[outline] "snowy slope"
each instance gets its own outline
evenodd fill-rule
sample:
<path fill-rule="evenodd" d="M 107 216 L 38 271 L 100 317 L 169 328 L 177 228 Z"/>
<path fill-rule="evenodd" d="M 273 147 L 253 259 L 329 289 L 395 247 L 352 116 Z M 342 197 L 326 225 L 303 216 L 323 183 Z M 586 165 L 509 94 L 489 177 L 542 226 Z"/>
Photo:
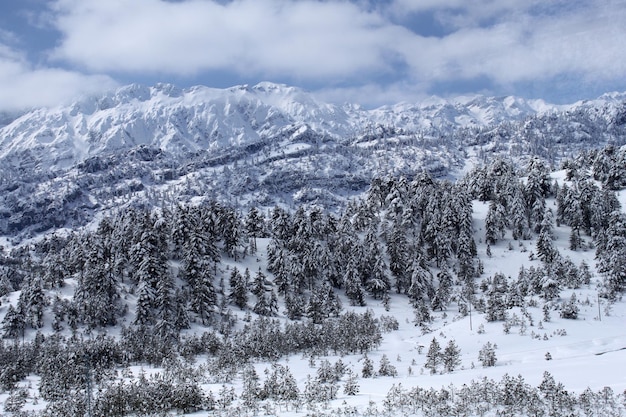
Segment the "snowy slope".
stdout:
<path fill-rule="evenodd" d="M 619 301 L 607 310 L 606 299 L 598 302 L 596 286 L 601 277 L 595 274 L 591 284 L 575 290 L 579 301 L 580 313 L 577 320 L 562 319 L 555 310 L 546 322 L 541 306 L 545 302 L 537 296 L 537 306 L 527 309 L 533 323 L 526 321 L 526 328 L 515 324 L 507 335 L 504 330 L 502 321 L 487 322 L 483 314 L 474 312 L 470 317 L 459 314 L 458 307 L 454 302 L 445 311 L 434 313 L 434 320 L 426 333 L 413 324 L 413 309 L 404 295 L 392 294 L 391 310 L 386 310 L 382 302 L 368 298 L 366 307 L 351 307 L 344 297 L 343 304 L 347 310 L 363 312 L 370 308 L 378 318 L 385 314 L 398 320 L 399 329 L 386 334 L 381 345 L 368 355 L 376 370 L 384 354 L 398 371 L 396 376 L 361 377 L 364 355 L 322 356 L 295 355 L 280 359 L 277 363 L 288 367 L 296 380 L 300 392 L 304 392 L 310 376 L 314 378 L 323 360 L 333 364 L 340 360 L 358 376 L 359 389 L 357 395 L 347 395 L 342 390 L 346 377 L 339 382 L 340 391 L 333 401 L 305 406 L 302 399 L 299 411 L 293 405 L 264 402 L 266 408 L 256 413 L 237 409 L 241 399 L 235 399 L 232 405 L 222 410 L 184 414 L 199 417 L 215 415 L 250 415 L 303 416 L 374 415 L 402 416 L 409 415 L 433 415 L 425 412 L 413 414 L 397 405 L 386 412 L 386 401 L 394 388 L 406 393 L 415 388 L 445 390 L 453 395 L 467 385 L 487 379 L 498 383 L 506 375 L 521 379 L 535 388 L 541 383 L 546 371 L 573 396 L 578 396 L 588 388 L 598 393 L 609 388 L 616 395 L 622 395 L 626 389 L 626 374 L 622 371 L 626 359 L 626 303 Z M 491 256 L 486 255 L 487 248 L 483 241 L 487 204 L 474 201 L 473 224 L 479 257 L 484 264 L 484 277 L 499 273 L 515 278 L 521 267 L 540 266 L 541 262 L 528 256 L 534 250 L 535 240 L 520 242 L 511 239 L 510 233 L 490 248 Z M 439 372 L 433 375 L 425 368 L 426 352 L 434 337 L 443 346 L 453 339 L 461 350 L 461 364 L 452 372 Z M 258 252 L 241 260 L 225 259 L 221 269 L 225 277 L 233 267 L 254 271 L 266 265 L 269 239 L 259 239 Z M 568 227 L 555 228 L 556 245 L 562 255 L 573 259 L 577 264 L 583 261 L 594 266 L 594 250 L 572 251 L 567 248 Z M 238 397 L 242 392 L 242 377 L 238 376 L 228 383 L 213 380 L 211 375 L 204 375 L 202 389 L 218 398 L 225 387 L 232 387 Z M 483 368 L 478 359 L 480 348 L 488 342 L 496 345 L 497 364 L 493 367 Z M 273 363 L 256 361 L 254 365 L 263 383 Z M 136 365 L 130 368 L 134 375 L 160 373 L 163 369 Z M 37 410 L 45 407 L 45 402 L 29 399 L 24 410 Z M 34 393 L 38 379 L 31 377 L 22 386 L 30 385 Z M 565 173 L 561 171 L 553 174 L 553 179 L 563 184 Z M 71 296 L 73 281 L 62 289 L 65 296 Z M 524 317 L 519 308 L 513 308 L 507 314 Z M 201 370 L 206 363 L 201 357 L 193 366 Z M 562 291 L 560 300 L 567 299 L 571 290 Z M 9 396 L 9 392 L 0 394 L 0 401 L 4 402 Z M 188 333 L 201 332 L 203 328 L 193 327 Z M 130 297 L 130 311 L 134 310 L 134 297 Z M 625 193 L 621 192 L 619 201 L 626 203 Z M 554 207 L 554 199 L 548 199 L 548 207 Z M 16 293 L 7 301 L 15 303 Z M 485 415 L 497 415 L 494 409 Z M 244 312 L 236 312 L 242 320 Z M 279 320 L 286 320 L 281 312 Z M 545 360 L 548 352 L 552 360 Z"/>

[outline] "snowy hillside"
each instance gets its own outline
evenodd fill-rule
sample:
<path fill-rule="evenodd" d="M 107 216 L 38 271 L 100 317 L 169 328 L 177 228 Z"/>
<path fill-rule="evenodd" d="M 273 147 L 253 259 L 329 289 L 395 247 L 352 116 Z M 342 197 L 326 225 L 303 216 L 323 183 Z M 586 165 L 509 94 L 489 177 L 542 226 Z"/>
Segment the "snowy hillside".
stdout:
<path fill-rule="evenodd" d="M 511 160 L 503 157 L 474 167 L 454 183 L 422 173 L 412 178 L 391 175 L 376 179 L 340 213 L 304 203 L 291 210 L 279 207 L 266 211 L 254 206 L 246 210 L 205 199 L 171 205 L 166 193 L 154 196 L 162 204 L 123 206 L 103 215 L 88 229 L 65 230 L 0 251 L 0 370 L 0 400 L 7 415 L 92 415 L 287 416 L 481 416 L 622 415 L 626 410 L 626 377 L 620 368 L 626 359 L 625 305 L 626 231 L 626 150 L 609 147 L 580 154 L 555 173 L 540 158 L 530 158 L 523 171 Z"/>

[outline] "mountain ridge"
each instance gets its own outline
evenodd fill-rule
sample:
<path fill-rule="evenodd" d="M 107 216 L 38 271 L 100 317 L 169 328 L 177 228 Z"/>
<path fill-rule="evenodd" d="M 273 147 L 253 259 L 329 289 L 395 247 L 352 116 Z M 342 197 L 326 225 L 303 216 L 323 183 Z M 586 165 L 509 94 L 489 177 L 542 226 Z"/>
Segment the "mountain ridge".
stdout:
<path fill-rule="evenodd" d="M 434 128 L 449 130 L 459 127 L 482 126 L 558 110 L 558 106 L 535 100 L 531 101 L 513 97 L 497 98 L 478 96 L 469 99 L 438 99 L 438 103 L 403 103 L 367 110 L 354 106 L 339 106 L 319 101 L 311 94 L 299 88 L 267 82 L 263 82 L 253 86 L 243 85 L 222 89 L 198 86 L 183 90 L 171 84 L 158 84 L 152 87 L 132 84 L 100 96 L 82 99 L 71 104 L 50 109 L 37 109 L 24 114 L 0 129 L 0 160 L 14 152 L 42 148 L 52 155 L 58 155 L 57 163 L 47 164 L 42 154 L 43 165 L 46 169 L 65 168 L 98 153 L 141 145 L 151 145 L 178 153 L 193 152 L 197 150 L 255 141 L 280 134 L 281 129 L 289 126 L 305 124 L 324 135 L 337 138 L 355 136 L 366 131 L 373 124 L 389 125 L 413 131 L 428 131 Z"/>
<path fill-rule="evenodd" d="M 469 96 L 452 99 L 432 98 L 421 103 L 400 103 L 368 110 L 353 104 L 337 105 L 324 102 L 300 88 L 267 82 L 221 89 L 200 86 L 184 89 L 166 83 L 150 87 L 133 84 L 96 97 L 85 98 L 70 105 L 26 112 L 0 129 L 0 235 L 29 233 L 88 222 L 97 213 L 124 204 L 160 205 L 165 197 L 173 202 L 211 198 L 237 206 L 288 207 L 302 203 L 315 203 L 337 209 L 343 207 L 351 197 L 363 193 L 373 178 L 390 175 L 411 177 L 425 171 L 436 177 L 459 178 L 474 162 L 500 156 L 518 161 L 521 168 L 530 156 L 539 156 L 554 165 L 582 150 L 626 143 L 626 93 L 608 93 L 598 98 L 566 106 L 512 97 Z"/>

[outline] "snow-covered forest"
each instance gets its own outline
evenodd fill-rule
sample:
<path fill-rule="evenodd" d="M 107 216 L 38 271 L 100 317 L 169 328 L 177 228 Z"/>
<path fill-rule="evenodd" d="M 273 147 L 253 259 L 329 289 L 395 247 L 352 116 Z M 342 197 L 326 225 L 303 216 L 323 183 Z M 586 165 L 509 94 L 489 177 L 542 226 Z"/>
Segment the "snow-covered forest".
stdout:
<path fill-rule="evenodd" d="M 156 208 L 133 204 L 107 213 L 86 228 L 61 231 L 5 247 L 0 253 L 0 396 L 4 415 L 78 416 L 162 415 L 167 414 L 238 416 L 266 415 L 311 416 L 458 416 L 533 415 L 617 416 L 626 413 L 626 381 L 621 370 L 625 353 L 626 219 L 622 190 L 626 185 L 626 149 L 607 146 L 566 159 L 555 173 L 544 159 L 530 157 L 524 166 L 502 156 L 472 168 L 456 181 L 435 178 L 425 170 L 412 176 L 390 175 L 374 178 L 364 196 L 352 198 L 340 212 L 313 204 L 269 208 L 252 206 L 246 210 L 217 201 L 173 204 L 166 197 Z"/>

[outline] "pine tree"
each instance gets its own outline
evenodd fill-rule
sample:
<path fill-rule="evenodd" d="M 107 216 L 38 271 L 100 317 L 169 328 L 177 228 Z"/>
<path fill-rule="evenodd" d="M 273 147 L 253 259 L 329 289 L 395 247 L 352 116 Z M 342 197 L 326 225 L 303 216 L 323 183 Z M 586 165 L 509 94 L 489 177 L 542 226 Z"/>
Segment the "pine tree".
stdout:
<path fill-rule="evenodd" d="M 553 239 L 554 241 L 553 230 L 553 219 L 551 210 L 547 210 L 541 223 L 538 237 L 536 245 L 537 253 L 538 257 L 545 263 L 548 264 L 554 261 L 558 255 L 558 251 L 554 246 Z"/>
<path fill-rule="evenodd" d="M 611 300 L 617 299 L 619 294 L 626 289 L 626 214 L 616 211 L 611 214 L 610 223 L 605 234 L 605 242 L 602 248 L 597 248 L 597 257 L 599 258 L 598 269 L 604 276 L 603 289 L 602 291 L 604 296 Z"/>
<path fill-rule="evenodd" d="M 549 170 L 546 164 L 538 158 L 534 158 L 529 161 L 527 169 L 528 173 L 525 189 L 527 207 L 530 207 L 530 222 L 531 227 L 535 232 L 539 232 L 541 223 L 545 212 L 545 198 L 549 196 L 551 185 L 550 181 Z"/>
<path fill-rule="evenodd" d="M 262 272 L 260 267 L 253 280 L 252 285 L 251 291 L 257 298 L 261 298 L 265 293 L 265 292 L 269 290 L 269 283 L 266 276 Z"/>
<path fill-rule="evenodd" d="M 426 357 L 426 362 L 424 366 L 427 369 L 429 369 L 431 374 L 435 374 L 437 371 L 437 369 L 442 360 L 441 348 L 436 338 L 433 338 L 429 347 Z"/>
<path fill-rule="evenodd" d="M 350 370 L 348 371 L 348 376 L 344 385 L 344 389 L 343 390 L 344 394 L 350 396 L 354 396 L 358 394 L 360 389 L 357 376 Z"/>
<path fill-rule="evenodd" d="M 444 265 L 441 270 L 437 275 L 437 278 L 439 282 L 439 285 L 436 290 L 432 302 L 432 306 L 433 310 L 438 310 L 442 311 L 445 310 L 450 300 L 452 289 L 453 281 L 452 277 L 448 268 Z"/>
<path fill-rule="evenodd" d="M 443 352 L 442 357 L 442 361 L 444 368 L 446 372 L 452 372 L 461 364 L 460 357 L 460 348 L 458 347 L 453 339 L 451 339 L 446 346 Z"/>
<path fill-rule="evenodd" d="M 579 308 L 577 304 L 577 299 L 575 293 L 572 293 L 571 297 L 567 302 L 563 302 L 561 306 L 560 317 L 568 319 L 577 319 L 578 317 Z"/>
<path fill-rule="evenodd" d="M 419 303 L 421 301 L 429 299 L 432 295 L 433 291 L 432 280 L 432 276 L 429 269 L 426 266 L 420 253 L 414 260 L 412 266 L 411 285 L 408 292 L 409 298 L 413 304 Z"/>
<path fill-rule="evenodd" d="M 510 223 L 512 231 L 512 237 L 516 240 L 524 240 L 530 238 L 530 230 L 528 222 L 528 211 L 521 187 L 518 182 L 511 192 L 511 200 L 509 204 L 508 209 L 510 219 Z"/>
<path fill-rule="evenodd" d="M 497 345 L 493 344 L 493 345 L 489 342 L 488 342 L 480 349 L 478 359 L 484 367 L 490 367 L 495 366 L 497 360 L 495 352 Z"/>
<path fill-rule="evenodd" d="M 363 358 L 362 377 L 365 378 L 369 378 L 374 377 L 374 369 L 372 360 L 366 355 Z"/>
<path fill-rule="evenodd" d="M 221 234 L 224 244 L 224 249 L 228 255 L 237 261 L 238 248 L 242 245 L 243 236 L 242 223 L 236 211 L 232 209 L 224 209 L 221 214 L 220 219 L 220 224 Z"/>
<path fill-rule="evenodd" d="M 265 370 L 268 375 L 264 383 L 263 390 L 263 397 L 286 402 L 296 400 L 299 395 L 299 390 L 296 381 L 288 367 L 278 364 L 273 364 L 271 370 Z"/>
<path fill-rule="evenodd" d="M 26 320 L 22 312 L 11 305 L 9 307 L 2 321 L 1 326 L 3 332 L 2 337 L 5 338 L 11 338 L 15 339 L 20 336 L 23 336 L 26 325 Z"/>
<path fill-rule="evenodd" d="M 174 291 L 174 285 L 173 280 L 170 274 L 165 274 L 158 283 L 155 297 L 156 315 L 157 317 L 155 329 L 156 334 L 163 340 L 168 340 L 176 338 L 177 332 L 174 325 L 175 318 Z"/>
<path fill-rule="evenodd" d="M 96 233 L 87 240 L 85 250 L 86 258 L 82 269 L 78 275 L 77 285 L 74 294 L 74 302 L 79 313 L 80 320 L 92 328 L 98 326 L 108 326 L 116 324 L 116 315 L 120 309 L 119 300 L 118 279 L 113 269 L 114 263 L 110 238 L 112 233 L 108 222 L 102 221 Z"/>
<path fill-rule="evenodd" d="M 248 235 L 251 239 L 250 243 L 251 253 L 255 253 L 257 249 L 257 238 L 262 234 L 264 227 L 264 222 L 265 220 L 261 214 L 256 207 L 252 207 L 248 212 L 245 222 L 246 231 Z"/>
<path fill-rule="evenodd" d="M 194 209 L 190 211 L 189 216 L 194 218 L 194 223 L 185 226 L 185 234 L 187 238 L 182 244 L 182 267 L 180 273 L 181 278 L 188 284 L 189 290 L 191 310 L 197 314 L 203 324 L 207 323 L 210 313 L 215 310 L 217 303 L 217 295 L 214 285 L 214 266 L 219 260 L 219 256 L 213 240 L 214 239 L 213 220 L 207 220 L 206 216 Z"/>
<path fill-rule="evenodd" d="M 247 282 L 246 281 L 245 276 L 241 274 L 239 270 L 236 267 L 232 270 L 229 281 L 230 289 L 229 298 L 230 302 L 231 302 L 242 310 L 247 308 L 248 296 Z"/>
<path fill-rule="evenodd" d="M 26 324 L 37 330 L 43 326 L 44 311 L 48 303 L 48 298 L 45 294 L 43 287 L 43 283 L 40 278 L 28 277 L 22 282 L 22 290 L 18 299 L 18 305 L 17 309 L 22 313 Z"/>
<path fill-rule="evenodd" d="M 338 317 L 342 308 L 340 300 L 334 292 L 334 291 L 326 281 L 319 287 L 314 290 L 309 299 L 306 310 L 307 317 L 308 317 L 316 324 L 322 323 L 322 321 L 329 317 Z"/>
<path fill-rule="evenodd" d="M 485 226 L 486 234 L 485 238 L 487 243 L 492 245 L 504 237 L 505 231 L 507 225 L 505 208 L 502 205 L 495 201 L 491 201 L 489 207 L 485 220 Z"/>
<path fill-rule="evenodd" d="M 138 286 L 137 293 L 137 299 L 134 324 L 142 326 L 153 324 L 155 319 L 154 315 L 153 306 L 155 303 L 155 293 L 148 283 L 141 281 Z"/>
<path fill-rule="evenodd" d="M 288 291 L 285 296 L 285 307 L 286 311 L 285 313 L 290 320 L 299 320 L 304 316 L 305 312 L 305 303 L 303 297 L 290 291 Z"/>
<path fill-rule="evenodd" d="M 389 291 L 391 287 L 386 264 L 383 258 L 380 248 L 380 244 L 373 228 L 368 231 L 364 245 L 366 246 L 362 267 L 363 275 L 365 278 L 365 287 L 370 294 L 376 299 L 382 299 L 385 294 Z"/>
<path fill-rule="evenodd" d="M 487 298 L 486 307 L 485 309 L 487 321 L 496 321 L 505 320 L 507 307 L 506 303 L 506 296 L 509 292 L 507 281 L 507 279 L 502 273 L 497 273 L 485 282 L 484 287 L 485 294 Z"/>
<path fill-rule="evenodd" d="M 287 292 L 292 282 L 292 278 L 290 272 L 292 258 L 289 253 L 289 250 L 285 248 L 277 246 L 276 242 L 272 241 L 268 246 L 267 253 L 267 270 L 274 274 L 274 284 L 279 294 L 284 296 Z"/>
<path fill-rule="evenodd" d="M 211 313 L 216 310 L 217 302 L 217 294 L 213 282 L 214 278 L 209 268 L 202 268 L 198 273 L 193 282 L 191 289 L 191 308 L 200 318 L 203 324 L 207 324 L 208 319 Z"/>
<path fill-rule="evenodd" d="M 253 366 L 247 366 L 242 372 L 242 391 L 240 398 L 244 406 L 249 409 L 256 409 L 256 408 L 261 397 L 261 388 L 258 374 Z"/>
<path fill-rule="evenodd" d="M 378 374 L 380 376 L 389 376 L 393 377 L 397 376 L 398 373 L 396 367 L 391 364 L 388 358 L 385 354 L 383 354 L 380 360 Z"/>
<path fill-rule="evenodd" d="M 346 268 L 346 271 L 343 279 L 345 287 L 345 293 L 349 300 L 351 305 L 356 306 L 365 306 L 365 295 L 362 286 L 362 282 L 358 268 L 354 264 L 353 262 L 350 262 Z"/>
<path fill-rule="evenodd" d="M 277 315 L 278 308 L 276 294 L 272 289 L 270 292 L 264 292 L 261 296 L 257 298 L 257 302 L 253 308 L 253 312 L 259 315 L 266 316 L 273 316 Z"/>
<path fill-rule="evenodd" d="M 185 293 L 180 289 L 176 289 L 174 295 L 174 328 L 179 330 L 186 329 L 190 328 L 190 322 L 187 305 L 187 297 Z"/>
<path fill-rule="evenodd" d="M 387 252 L 389 256 L 389 269 L 395 280 L 395 285 L 397 293 L 406 293 L 410 285 L 410 275 L 408 274 L 409 266 L 409 259 L 406 257 L 409 252 L 405 229 L 399 221 L 395 221 L 393 225 L 392 234 L 387 244 Z"/>

